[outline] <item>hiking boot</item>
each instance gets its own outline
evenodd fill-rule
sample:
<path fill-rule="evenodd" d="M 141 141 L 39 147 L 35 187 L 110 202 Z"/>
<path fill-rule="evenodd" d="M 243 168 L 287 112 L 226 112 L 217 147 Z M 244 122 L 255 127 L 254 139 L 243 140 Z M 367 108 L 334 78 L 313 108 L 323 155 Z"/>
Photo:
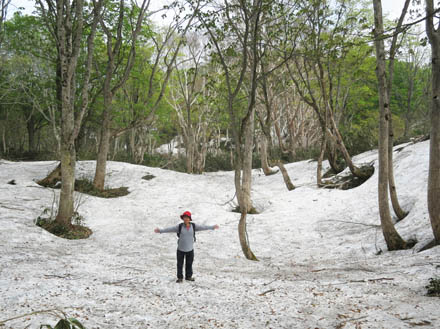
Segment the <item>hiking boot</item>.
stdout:
<path fill-rule="evenodd" d="M 176 283 L 182 283 L 183 281 L 183 279 L 179 278 L 176 280 Z"/>
<path fill-rule="evenodd" d="M 190 281 L 194 281 L 196 280 L 192 277 L 189 277 L 184 280 Z"/>

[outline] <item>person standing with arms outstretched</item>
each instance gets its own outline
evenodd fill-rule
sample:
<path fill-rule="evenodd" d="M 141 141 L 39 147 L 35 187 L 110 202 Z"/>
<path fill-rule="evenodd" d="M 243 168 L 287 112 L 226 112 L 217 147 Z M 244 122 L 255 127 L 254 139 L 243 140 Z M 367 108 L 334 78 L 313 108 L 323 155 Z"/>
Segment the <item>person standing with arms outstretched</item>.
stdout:
<path fill-rule="evenodd" d="M 178 237 L 177 260 L 177 282 L 180 283 L 183 281 L 183 265 L 185 260 L 185 279 L 189 281 L 194 281 L 192 265 L 194 258 L 194 253 L 195 231 L 212 230 L 219 229 L 219 225 L 206 226 L 208 225 L 201 225 L 192 223 L 191 212 L 185 211 L 180 217 L 183 221 L 183 223 L 170 227 L 161 229 L 157 228 L 153 229 L 155 233 L 177 233 Z"/>

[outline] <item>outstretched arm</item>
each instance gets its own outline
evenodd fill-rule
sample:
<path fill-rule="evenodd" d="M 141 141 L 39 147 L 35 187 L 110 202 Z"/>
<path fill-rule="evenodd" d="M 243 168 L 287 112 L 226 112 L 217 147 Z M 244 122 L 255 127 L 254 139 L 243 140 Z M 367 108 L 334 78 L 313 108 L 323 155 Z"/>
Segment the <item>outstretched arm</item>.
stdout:
<path fill-rule="evenodd" d="M 177 233 L 178 231 L 178 225 L 176 226 L 174 226 L 166 228 L 161 229 L 157 228 L 154 229 L 154 232 L 157 233 Z"/>
<path fill-rule="evenodd" d="M 196 231 L 211 230 L 219 229 L 219 227 L 216 223 L 216 225 L 203 225 L 197 224 L 196 223 L 195 228 Z"/>

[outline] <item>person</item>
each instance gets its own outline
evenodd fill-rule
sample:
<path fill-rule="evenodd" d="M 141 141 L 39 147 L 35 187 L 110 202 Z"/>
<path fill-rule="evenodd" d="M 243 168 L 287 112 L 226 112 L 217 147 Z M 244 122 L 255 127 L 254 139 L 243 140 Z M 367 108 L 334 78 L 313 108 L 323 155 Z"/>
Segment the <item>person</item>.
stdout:
<path fill-rule="evenodd" d="M 180 217 L 183 221 L 183 225 L 181 224 L 163 229 L 155 228 L 154 233 L 177 233 L 179 237 L 178 241 L 177 256 L 177 283 L 183 282 L 183 265 L 185 259 L 185 279 L 188 281 L 194 281 L 192 265 L 194 258 L 194 249 L 193 247 L 195 239 L 195 232 L 199 231 L 220 229 L 218 225 L 214 225 L 210 226 L 191 223 L 192 219 L 190 211 L 185 211 Z"/>

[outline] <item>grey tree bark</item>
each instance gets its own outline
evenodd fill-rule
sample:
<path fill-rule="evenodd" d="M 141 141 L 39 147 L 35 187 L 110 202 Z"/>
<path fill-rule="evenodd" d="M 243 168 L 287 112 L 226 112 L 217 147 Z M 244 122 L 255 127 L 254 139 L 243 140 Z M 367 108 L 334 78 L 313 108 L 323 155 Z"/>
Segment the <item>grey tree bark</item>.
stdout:
<path fill-rule="evenodd" d="M 215 28 L 216 24 L 212 21 L 213 17 L 200 14 L 199 17 L 207 31 L 211 41 L 214 46 L 224 73 L 228 97 L 227 103 L 233 137 L 235 145 L 234 154 L 234 181 L 241 217 L 238 227 L 239 239 L 243 253 L 248 260 L 258 260 L 250 248 L 246 230 L 246 220 L 247 214 L 252 207 L 251 196 L 252 170 L 252 159 L 254 124 L 256 90 L 257 86 L 257 72 L 258 62 L 257 41 L 259 33 L 259 20 L 262 8 L 262 0 L 253 0 L 251 5 L 242 1 L 234 9 L 229 3 L 225 3 L 222 14 L 226 15 L 229 25 L 233 27 L 234 35 L 241 45 L 239 75 L 233 78 L 231 69 L 226 61 L 226 57 L 223 47 L 221 47 L 219 37 Z M 250 83 L 247 108 L 243 118 L 239 115 L 235 104 L 243 83 L 249 67 Z M 230 16 L 231 11 L 236 9 L 240 12 L 238 16 L 243 18 L 243 22 L 237 22 Z M 239 23 L 243 25 L 238 28 Z"/>
<path fill-rule="evenodd" d="M 260 136 L 260 146 L 259 148 L 260 152 L 261 166 L 263 171 L 266 176 L 272 175 L 277 173 L 277 170 L 274 170 L 270 168 L 268 160 L 268 144 L 266 135 L 263 132 Z"/>
<path fill-rule="evenodd" d="M 64 0 L 45 0 L 38 0 L 45 22 L 49 28 L 56 42 L 57 52 L 57 63 L 56 77 L 58 110 L 61 114 L 61 145 L 60 149 L 61 167 L 61 176 L 62 180 L 58 212 L 55 220 L 63 227 L 70 228 L 74 209 L 75 164 L 76 160 L 75 140 L 79 133 L 83 117 L 87 108 L 89 92 L 89 81 L 96 28 L 102 6 L 102 1 L 94 2 L 92 20 L 87 45 L 87 56 L 84 83 L 81 92 L 81 106 L 76 116 L 74 106 L 77 81 L 75 77 L 83 34 L 84 18 L 83 8 L 84 4 L 83 0 L 74 1 Z"/>
<path fill-rule="evenodd" d="M 397 191 L 394 177 L 393 158 L 393 142 L 394 136 L 392 120 L 392 114 L 390 109 L 390 113 L 388 123 L 389 124 L 388 131 L 389 136 L 388 139 L 388 173 L 389 189 L 392 206 L 398 220 L 402 220 L 408 213 L 402 209 L 398 200 Z M 409 6 L 410 0 L 406 0 L 400 17 L 396 27 L 396 31 L 393 36 L 389 53 L 390 53 L 390 57 L 388 67 L 388 73 L 387 92 L 389 98 L 391 95 L 394 72 L 394 61 L 396 52 L 400 45 L 397 42 L 398 36 L 405 17 Z"/>
<path fill-rule="evenodd" d="M 431 48 L 432 82 L 431 124 L 430 143 L 428 186 L 427 196 L 428 198 L 428 210 L 432 228 L 436 244 L 440 244 L 440 155 L 440 28 L 433 18 L 435 9 L 433 0 L 426 0 L 426 12 L 427 16 L 426 23 L 426 30 Z"/>
<path fill-rule="evenodd" d="M 388 250 L 397 250 L 406 248 L 406 242 L 400 236 L 394 226 L 390 213 L 388 197 L 389 174 L 388 169 L 388 157 L 389 119 L 390 115 L 389 106 L 389 96 L 387 92 L 387 83 L 385 63 L 385 54 L 383 36 L 383 21 L 381 0 L 373 0 L 375 28 L 374 31 L 376 54 L 376 74 L 378 82 L 380 115 L 379 116 L 379 168 L 378 195 L 379 211 L 383 236 L 386 242 Z"/>

